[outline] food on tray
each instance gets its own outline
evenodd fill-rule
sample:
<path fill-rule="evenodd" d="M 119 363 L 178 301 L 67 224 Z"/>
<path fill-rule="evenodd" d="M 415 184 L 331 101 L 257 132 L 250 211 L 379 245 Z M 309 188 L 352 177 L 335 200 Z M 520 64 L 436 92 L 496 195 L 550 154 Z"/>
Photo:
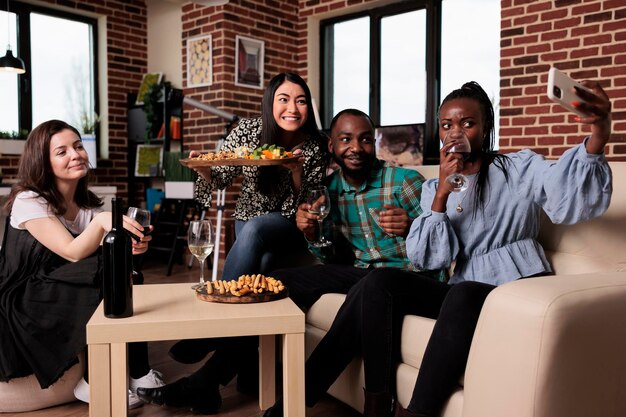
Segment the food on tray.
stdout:
<path fill-rule="evenodd" d="M 287 151 L 282 147 L 274 145 L 263 145 L 251 151 L 246 147 L 242 146 L 237 148 L 233 151 L 222 151 L 205 153 L 191 159 L 195 160 L 216 161 L 223 161 L 237 159 L 262 160 L 269 160 L 289 158 L 293 156 L 292 152 Z"/>
<path fill-rule="evenodd" d="M 248 154 L 247 158 L 256 160 L 263 159 L 277 159 L 288 158 L 293 156 L 292 152 L 287 151 L 282 147 L 274 145 L 269 145 L 265 144 L 260 147 L 256 148 L 255 150 Z"/>
<path fill-rule="evenodd" d="M 254 274 L 252 275 L 242 275 L 236 280 L 217 280 L 214 282 L 207 282 L 206 285 L 207 294 L 211 295 L 215 293 L 222 295 L 228 294 L 239 297 L 249 294 L 261 294 L 266 292 L 278 294 L 286 288 L 281 281 L 271 277 L 266 277 L 261 274 Z"/>
<path fill-rule="evenodd" d="M 238 158 L 237 157 L 236 153 L 231 151 L 220 151 L 216 152 L 210 152 L 203 154 L 201 154 L 198 156 L 191 159 L 214 161 L 217 160 L 226 160 Z"/>

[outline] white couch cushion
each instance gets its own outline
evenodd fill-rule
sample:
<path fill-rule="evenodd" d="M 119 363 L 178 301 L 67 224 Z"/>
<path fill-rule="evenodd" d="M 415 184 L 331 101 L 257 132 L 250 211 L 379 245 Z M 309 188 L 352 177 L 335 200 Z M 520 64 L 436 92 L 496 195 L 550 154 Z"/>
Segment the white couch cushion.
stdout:
<path fill-rule="evenodd" d="M 417 316 L 409 315 L 404 318 L 401 336 L 401 361 L 415 368 L 419 368 L 422 361 L 426 346 L 435 323 L 435 320 Z"/>
<path fill-rule="evenodd" d="M 344 294 L 329 293 L 331 294 L 324 294 L 309 310 L 306 315 L 306 322 L 311 325 L 325 331 L 329 330 L 335 317 L 345 298 Z"/>

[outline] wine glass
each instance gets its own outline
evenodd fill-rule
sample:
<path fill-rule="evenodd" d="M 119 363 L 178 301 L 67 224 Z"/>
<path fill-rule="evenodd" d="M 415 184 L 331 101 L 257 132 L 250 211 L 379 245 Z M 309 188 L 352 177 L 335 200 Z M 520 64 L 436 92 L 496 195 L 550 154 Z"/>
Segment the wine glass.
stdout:
<path fill-rule="evenodd" d="M 450 142 L 454 142 L 454 145 L 446 152 L 451 153 L 460 153 L 464 161 L 468 160 L 471 154 L 471 146 L 465 132 L 461 131 L 449 131 L 444 138 L 444 145 Z M 455 173 L 448 176 L 446 180 L 452 187 L 452 192 L 461 192 L 466 190 L 469 184 L 466 176 L 460 173 Z"/>
<path fill-rule="evenodd" d="M 127 216 L 135 220 L 143 226 L 143 231 L 144 235 L 148 235 L 150 231 L 151 214 L 149 210 L 139 208 L 135 207 L 129 207 L 127 212 Z M 143 277 L 139 271 L 140 267 L 141 255 L 133 255 L 133 283 L 139 284 L 143 283 Z M 137 236 L 133 235 L 136 240 L 139 240 Z"/>
<path fill-rule="evenodd" d="M 307 194 L 306 201 L 310 206 L 308 212 L 317 215 L 319 227 L 319 239 L 311 244 L 317 247 L 327 247 L 332 243 L 324 238 L 323 233 L 323 221 L 330 212 L 330 199 L 327 187 L 323 186 L 317 186 L 308 190 Z"/>
<path fill-rule="evenodd" d="M 200 264 L 200 275 L 199 284 L 192 286 L 193 290 L 203 286 L 205 282 L 204 277 L 204 261 L 212 252 L 214 248 L 213 235 L 211 225 L 208 220 L 193 220 L 190 221 L 187 235 L 189 251 L 197 258 Z"/>
<path fill-rule="evenodd" d="M 149 210 L 139 208 L 135 207 L 129 207 L 127 212 L 127 216 L 135 220 L 139 223 L 144 227 L 143 231 L 144 235 L 148 235 L 150 231 L 151 214 Z"/>

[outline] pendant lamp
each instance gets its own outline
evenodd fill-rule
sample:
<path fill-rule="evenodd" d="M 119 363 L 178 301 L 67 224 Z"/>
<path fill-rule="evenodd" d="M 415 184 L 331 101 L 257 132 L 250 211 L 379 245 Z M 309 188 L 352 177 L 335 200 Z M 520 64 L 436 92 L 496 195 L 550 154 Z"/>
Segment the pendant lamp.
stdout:
<path fill-rule="evenodd" d="M 25 65 L 22 59 L 14 56 L 13 55 L 10 43 L 7 46 L 7 50 L 5 55 L 0 60 L 0 71 L 16 73 L 17 74 L 21 74 L 25 73 Z M 9 4 L 9 0 L 7 0 L 7 30 L 8 34 L 7 39 L 10 39 L 10 23 Z"/>

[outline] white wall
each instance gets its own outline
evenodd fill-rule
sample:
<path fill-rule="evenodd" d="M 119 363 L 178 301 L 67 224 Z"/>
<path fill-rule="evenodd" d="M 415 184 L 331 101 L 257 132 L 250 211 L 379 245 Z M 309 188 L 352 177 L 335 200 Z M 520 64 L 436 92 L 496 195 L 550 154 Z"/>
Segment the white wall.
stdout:
<path fill-rule="evenodd" d="M 147 18 L 148 26 L 147 31 L 148 45 L 148 72 L 163 72 L 166 80 L 170 81 L 173 87 L 179 88 L 183 88 L 182 35 L 182 13 L 181 2 L 160 0 L 147 0 Z"/>

